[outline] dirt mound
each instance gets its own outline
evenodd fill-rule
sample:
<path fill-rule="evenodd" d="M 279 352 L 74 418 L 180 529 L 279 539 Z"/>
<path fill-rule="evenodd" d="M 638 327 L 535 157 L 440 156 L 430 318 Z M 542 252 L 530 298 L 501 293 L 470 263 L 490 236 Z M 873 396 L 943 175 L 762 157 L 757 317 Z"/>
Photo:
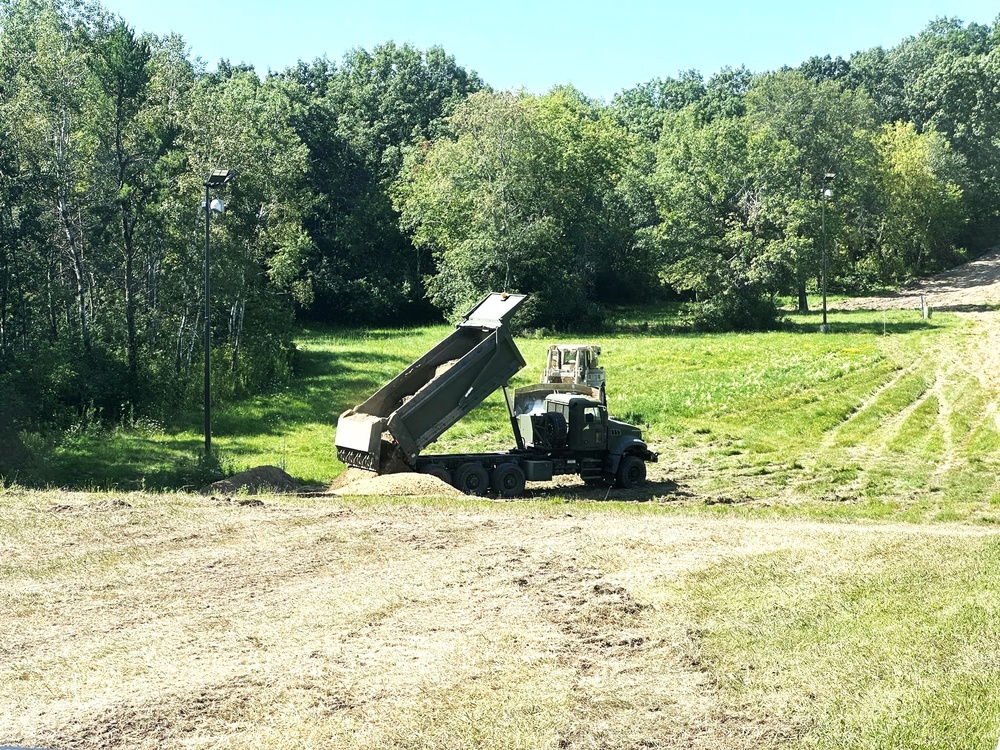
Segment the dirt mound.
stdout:
<path fill-rule="evenodd" d="M 298 486 L 295 480 L 283 470 L 274 466 L 260 466 L 208 485 L 201 491 L 205 494 L 232 494 L 243 490 L 251 494 L 264 493 L 283 493 L 296 491 Z"/>
<path fill-rule="evenodd" d="M 329 486 L 326 491 L 332 493 L 350 484 L 364 480 L 373 478 L 377 476 L 374 472 L 356 468 L 349 467 L 336 478 Z"/>
<path fill-rule="evenodd" d="M 358 470 L 348 470 L 359 472 L 362 476 L 354 475 L 343 482 L 337 481 L 329 489 L 330 494 L 362 496 L 379 495 L 383 496 L 442 497 L 465 497 L 462 492 L 436 477 L 425 474 L 409 472 L 380 475 L 376 475 Z"/>

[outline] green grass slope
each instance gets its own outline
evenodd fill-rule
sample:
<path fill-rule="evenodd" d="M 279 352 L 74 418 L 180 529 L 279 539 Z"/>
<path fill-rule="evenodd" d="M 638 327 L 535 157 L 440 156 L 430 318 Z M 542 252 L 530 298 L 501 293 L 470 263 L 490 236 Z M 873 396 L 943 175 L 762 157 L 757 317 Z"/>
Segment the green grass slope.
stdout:
<path fill-rule="evenodd" d="M 1000 519 L 1000 466 L 996 362 L 988 312 L 978 319 L 940 313 L 928 322 L 913 311 L 844 312 L 831 315 L 834 334 L 818 335 L 815 315 L 792 317 L 785 331 L 755 334 L 608 334 L 583 338 L 602 345 L 611 414 L 643 426 L 649 441 L 662 453 L 657 475 L 678 489 L 650 497 L 664 503 L 732 512 L 792 513 L 823 517 L 895 517 L 906 520 Z M 263 464 L 277 464 L 307 484 L 325 485 L 342 471 L 333 444 L 337 415 L 360 401 L 447 334 L 447 326 L 397 330 L 302 331 L 297 376 L 286 388 L 237 404 L 219 404 L 214 411 L 213 440 L 225 469 L 232 472 Z M 192 487 L 198 480 L 196 461 L 202 446 L 200 413 L 181 417 L 181 427 L 147 425 L 133 430 L 73 432 L 50 451 L 38 474 L 59 487 Z M 442 437 L 432 450 L 503 450 L 512 444 L 501 394 L 496 394 Z M 517 341 L 529 364 L 512 383 L 519 386 L 536 380 L 550 338 L 528 338 Z"/>

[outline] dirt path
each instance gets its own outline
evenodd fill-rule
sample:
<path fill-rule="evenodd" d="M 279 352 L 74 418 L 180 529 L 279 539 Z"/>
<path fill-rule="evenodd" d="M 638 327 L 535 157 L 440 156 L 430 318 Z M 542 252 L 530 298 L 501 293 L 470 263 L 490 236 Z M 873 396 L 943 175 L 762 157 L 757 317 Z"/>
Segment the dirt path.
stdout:
<path fill-rule="evenodd" d="M 996 389 L 1000 383 L 1000 308 L 1000 264 L 1000 248 L 961 266 L 943 273 L 914 283 L 893 294 L 874 297 L 855 298 L 834 303 L 832 309 L 862 310 L 921 309 L 921 300 L 933 310 L 953 312 L 975 323 L 979 329 L 978 334 L 965 350 L 945 352 L 944 356 L 955 368 L 964 370 L 979 379 L 985 387 Z"/>
<path fill-rule="evenodd" d="M 914 283 L 893 294 L 877 297 L 857 298 L 831 303 L 831 309 L 857 310 L 919 309 L 921 296 L 930 308 L 959 312 L 975 311 L 990 306 L 1000 305 L 1000 250 L 994 250 L 973 261 L 941 274 Z"/>

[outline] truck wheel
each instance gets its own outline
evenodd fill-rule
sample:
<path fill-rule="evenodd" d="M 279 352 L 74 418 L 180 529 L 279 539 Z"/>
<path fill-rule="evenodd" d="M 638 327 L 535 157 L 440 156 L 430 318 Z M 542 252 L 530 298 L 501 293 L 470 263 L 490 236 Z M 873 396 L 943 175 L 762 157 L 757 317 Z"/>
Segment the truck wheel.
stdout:
<path fill-rule="evenodd" d="M 516 497 L 522 494 L 525 488 L 525 474 L 518 465 L 511 463 L 498 465 L 493 471 L 491 477 L 491 489 L 502 497 Z"/>
<path fill-rule="evenodd" d="M 487 490 L 489 482 L 489 477 L 487 471 L 481 464 L 473 462 L 469 462 L 459 466 L 455 472 L 454 477 L 454 486 L 466 494 L 475 495 L 484 495 Z"/>
<path fill-rule="evenodd" d="M 621 459 L 616 477 L 616 486 L 623 489 L 627 489 L 644 482 L 646 478 L 646 467 L 644 461 L 636 456 L 625 456 Z"/>
<path fill-rule="evenodd" d="M 452 474 L 445 466 L 438 464 L 431 464 L 423 469 L 422 473 L 439 478 L 441 480 L 445 483 L 451 485 L 452 483 Z"/>

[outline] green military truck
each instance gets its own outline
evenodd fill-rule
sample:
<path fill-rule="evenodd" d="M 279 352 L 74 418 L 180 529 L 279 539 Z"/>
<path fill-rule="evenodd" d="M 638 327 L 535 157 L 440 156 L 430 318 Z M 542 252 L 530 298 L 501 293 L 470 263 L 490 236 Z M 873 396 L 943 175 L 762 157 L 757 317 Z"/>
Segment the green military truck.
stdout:
<path fill-rule="evenodd" d="M 640 428 L 609 417 L 603 389 L 575 383 L 542 383 L 511 391 L 506 382 L 526 364 L 511 336 L 509 321 L 526 296 L 494 293 L 487 296 L 456 325 L 456 330 L 365 401 L 340 416 L 335 440 L 339 459 L 350 466 L 380 473 L 415 471 L 434 475 L 468 494 L 482 495 L 491 492 L 507 498 L 522 494 L 526 481 L 546 481 L 557 475 L 577 474 L 586 482 L 603 482 L 626 488 L 646 481 L 646 462 L 658 460 L 643 440 Z M 499 388 L 503 388 L 516 448 L 504 452 L 461 454 L 423 454 L 423 450 Z"/>

